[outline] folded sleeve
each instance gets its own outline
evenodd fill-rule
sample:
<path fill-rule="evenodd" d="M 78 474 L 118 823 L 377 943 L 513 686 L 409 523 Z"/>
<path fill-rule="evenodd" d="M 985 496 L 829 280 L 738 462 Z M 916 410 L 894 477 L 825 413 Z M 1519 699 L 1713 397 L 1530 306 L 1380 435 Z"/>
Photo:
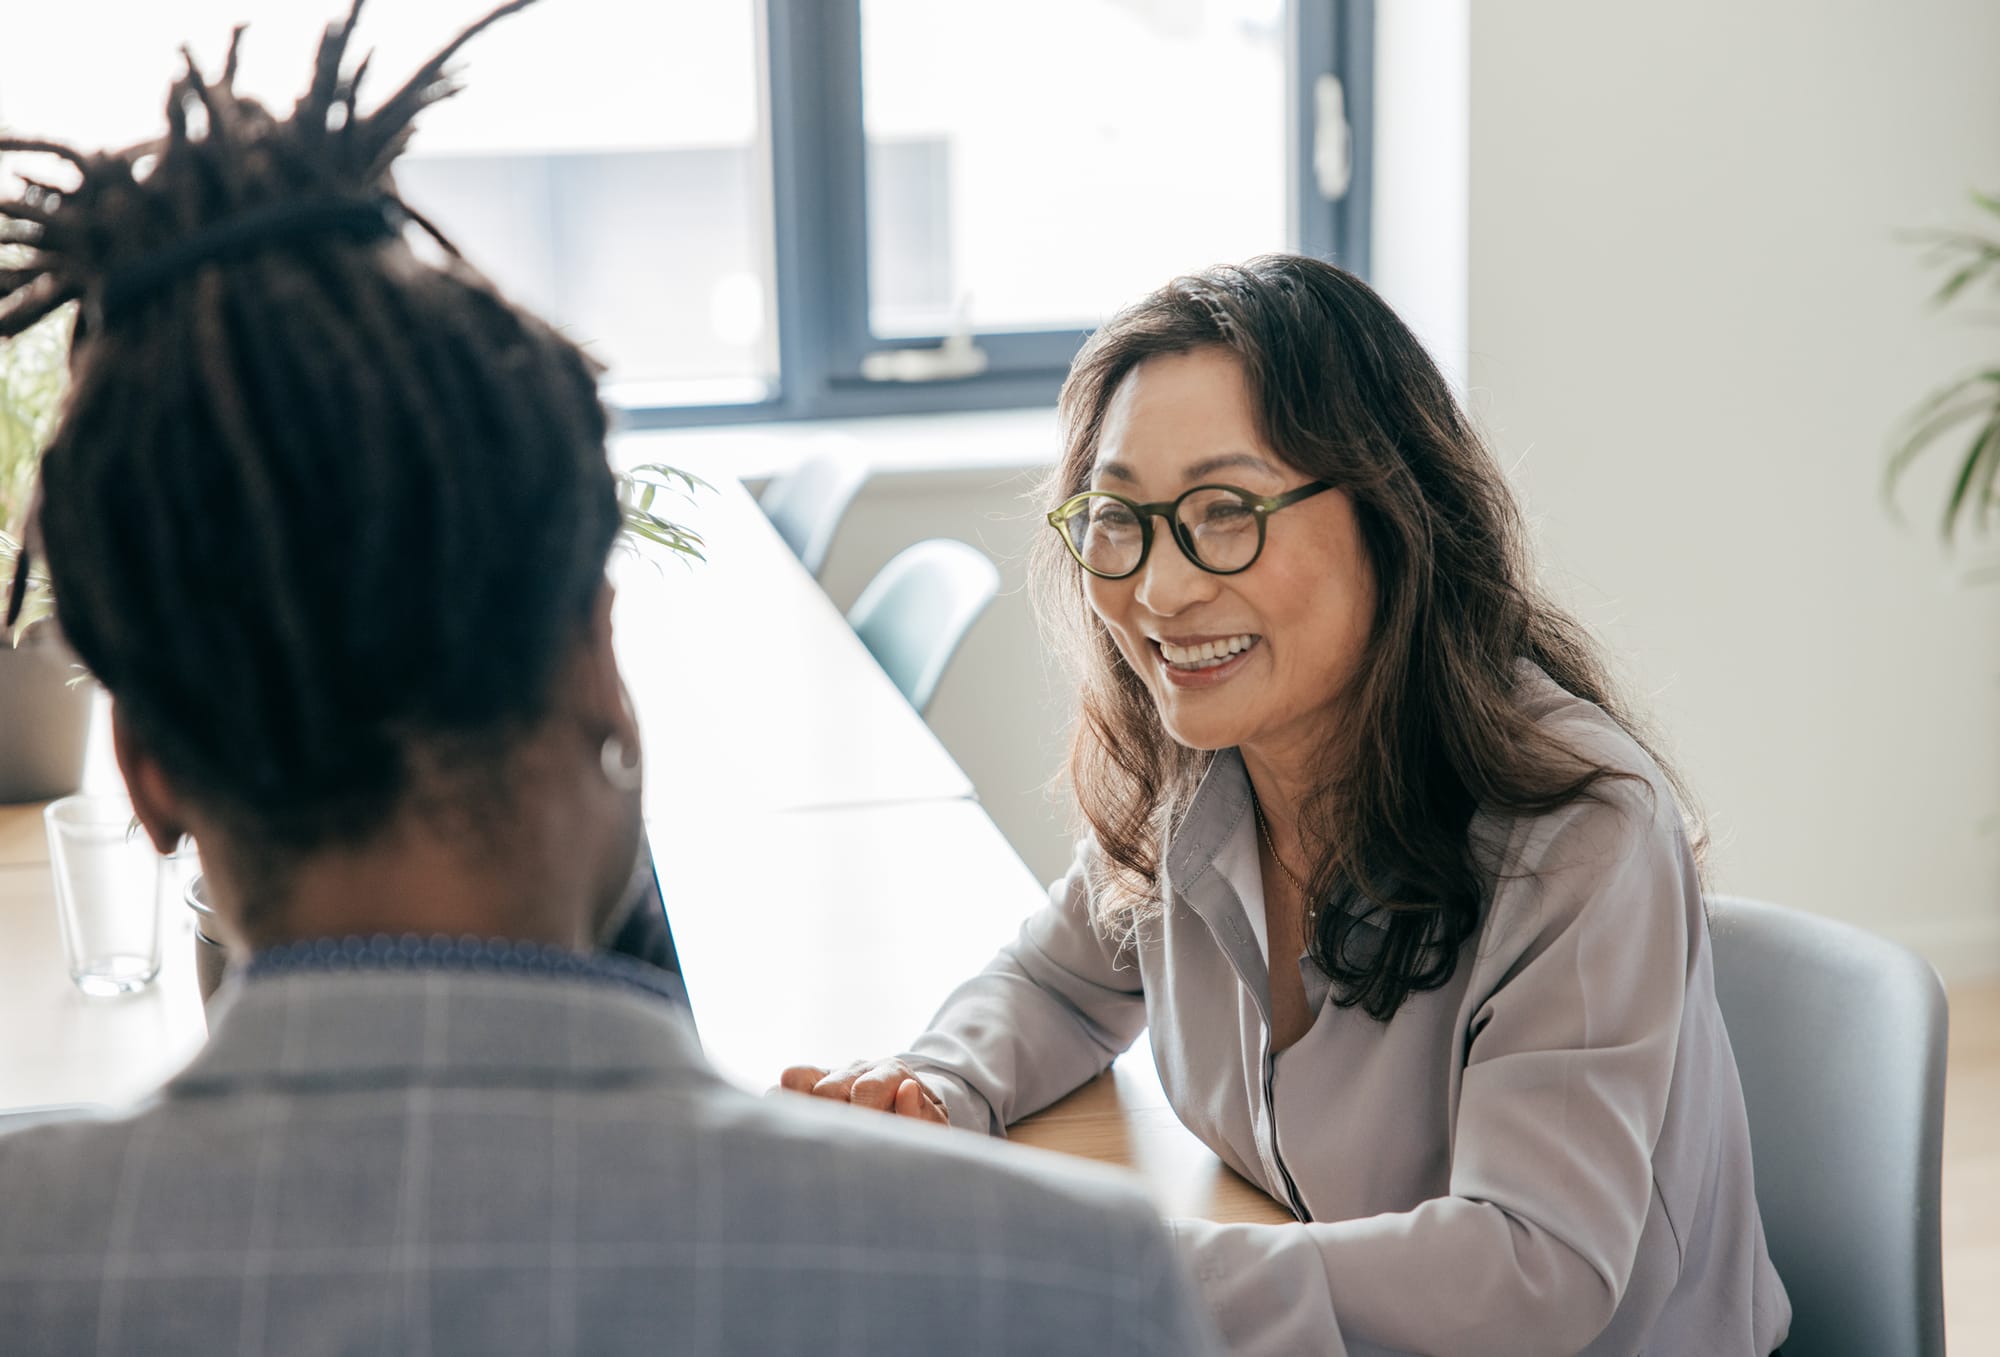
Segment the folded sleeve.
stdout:
<path fill-rule="evenodd" d="M 1094 848 L 1087 840 L 1078 850 L 1069 872 L 1052 886 L 1048 903 L 1025 921 L 1020 932 L 982 972 L 952 991 L 924 1033 L 900 1057 L 940 1096 L 954 1125 L 996 1135 L 1098 1075 L 1137 1038 L 1147 1022 L 1137 961 L 1095 931 L 1089 918 L 1088 874 Z"/>
<path fill-rule="evenodd" d="M 1699 888 L 1676 814 L 1663 792 L 1620 786 L 1601 801 L 1586 799 L 1534 823 L 1546 847 L 1525 843 L 1496 891 L 1487 927 L 1459 963 L 1473 966 L 1474 1008 L 1453 1135 L 1450 1193 L 1409 1211 L 1338 1222 L 1259 1226 L 1178 1222 L 1175 1233 L 1234 1353 L 1390 1351 L 1494 1356 L 1576 1353 L 1604 1330 L 1625 1297 L 1653 1196 L 1652 1157 L 1663 1125 L 1685 997 L 1692 908 L 1699 908 Z"/>

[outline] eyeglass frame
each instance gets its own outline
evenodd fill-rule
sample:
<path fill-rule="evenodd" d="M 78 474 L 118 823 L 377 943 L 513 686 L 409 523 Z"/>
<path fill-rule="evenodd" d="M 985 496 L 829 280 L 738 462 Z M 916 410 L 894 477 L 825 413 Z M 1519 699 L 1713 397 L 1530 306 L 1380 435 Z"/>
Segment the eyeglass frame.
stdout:
<path fill-rule="evenodd" d="M 1167 520 L 1173 540 L 1190 563 L 1207 573 L 1226 576 L 1247 572 L 1260 558 L 1266 544 L 1268 519 L 1272 514 L 1336 486 L 1334 482 L 1322 478 L 1274 496 L 1260 497 L 1242 487 L 1219 483 L 1195 485 L 1170 501 L 1142 503 L 1106 490 L 1088 490 L 1072 495 L 1047 513 L 1045 517 L 1079 567 L 1096 578 L 1114 581 L 1130 578 L 1144 568 L 1153 546 L 1154 519 L 1161 516 Z M 1257 521 L 1257 548 L 1243 565 L 1225 570 L 1201 562 L 1177 515 L 1178 507 L 1185 499 L 1204 491 L 1224 491 L 1238 496 Z M 1062 524 L 1064 513 L 1080 501 L 1092 497 L 1110 498 L 1134 511 L 1141 529 L 1141 551 L 1132 569 L 1115 575 L 1090 567 Z"/>

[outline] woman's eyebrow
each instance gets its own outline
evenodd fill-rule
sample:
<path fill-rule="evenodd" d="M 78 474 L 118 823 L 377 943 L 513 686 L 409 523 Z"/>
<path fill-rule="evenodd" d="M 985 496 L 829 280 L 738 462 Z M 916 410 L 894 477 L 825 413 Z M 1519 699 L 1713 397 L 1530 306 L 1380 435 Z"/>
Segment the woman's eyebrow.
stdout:
<path fill-rule="evenodd" d="M 1186 482 L 1199 481 L 1219 471 L 1232 468 L 1247 468 L 1277 474 L 1277 470 L 1267 458 L 1248 451 L 1235 451 L 1205 458 L 1184 468 L 1182 475 Z M 1136 483 L 1137 477 L 1130 467 L 1116 459 L 1096 464 L 1093 468 L 1093 478 L 1106 478 L 1129 484 Z"/>
<path fill-rule="evenodd" d="M 1204 479 L 1218 471 L 1231 468 L 1246 468 L 1275 473 L 1275 469 L 1268 459 L 1248 451 L 1235 451 L 1206 458 L 1185 468 L 1183 475 L 1188 481 L 1198 481 Z"/>

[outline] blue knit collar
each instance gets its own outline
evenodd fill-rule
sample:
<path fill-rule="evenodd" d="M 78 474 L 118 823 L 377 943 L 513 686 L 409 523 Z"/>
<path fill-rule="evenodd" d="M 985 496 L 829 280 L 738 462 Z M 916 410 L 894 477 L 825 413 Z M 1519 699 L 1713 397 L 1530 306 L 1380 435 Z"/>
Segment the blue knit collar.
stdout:
<path fill-rule="evenodd" d="M 544 943 L 500 938 L 376 934 L 302 940 L 255 952 L 241 972 L 246 980 L 315 973 L 435 971 L 580 980 L 627 986 L 685 1007 L 685 995 L 678 976 L 646 963 L 611 953 L 582 954 Z"/>

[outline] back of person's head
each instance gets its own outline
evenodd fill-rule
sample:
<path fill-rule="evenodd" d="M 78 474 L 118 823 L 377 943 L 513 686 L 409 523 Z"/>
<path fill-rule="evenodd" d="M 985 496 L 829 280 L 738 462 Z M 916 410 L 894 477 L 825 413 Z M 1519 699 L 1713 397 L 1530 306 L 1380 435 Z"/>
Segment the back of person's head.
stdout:
<path fill-rule="evenodd" d="M 178 791 L 236 834 L 287 854 L 366 837 L 395 815 L 432 770 L 490 759 L 541 715 L 557 673 L 598 598 L 620 515 L 592 364 L 570 341 L 504 300 L 397 196 L 389 173 L 421 109 L 454 92 L 444 65 L 473 33 L 530 1 L 515 0 L 473 25 L 371 110 L 360 102 L 365 62 L 350 59 L 357 3 L 321 42 L 308 89 L 283 116 L 234 91 L 238 29 L 219 75 L 206 79 L 192 61 L 169 95 L 165 137 L 121 153 L 90 154 L 44 142 L 0 141 L 0 150 L 41 152 L 68 161 L 72 185 L 34 184 L 0 206 L 0 229 L 29 253 L 0 276 L 0 338 L 18 333 L 68 302 L 79 303 L 68 405 L 44 458 L 31 544 L 45 559 L 61 630 Z M 406 223 L 433 237 L 429 260 L 405 244 Z"/>

